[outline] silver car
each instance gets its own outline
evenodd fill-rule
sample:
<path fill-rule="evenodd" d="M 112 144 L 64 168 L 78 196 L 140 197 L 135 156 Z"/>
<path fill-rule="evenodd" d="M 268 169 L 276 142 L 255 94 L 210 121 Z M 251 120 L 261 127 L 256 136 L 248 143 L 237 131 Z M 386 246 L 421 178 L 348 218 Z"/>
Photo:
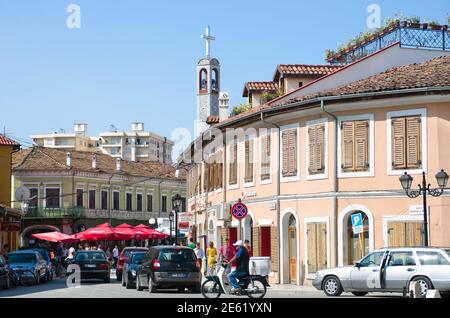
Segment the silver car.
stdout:
<path fill-rule="evenodd" d="M 386 248 L 372 251 L 353 266 L 348 266 L 322 270 L 318 271 L 312 285 L 320 290 L 324 291 L 327 296 L 338 296 L 343 292 L 351 292 L 357 296 L 363 296 L 370 292 L 398 292 L 402 293 L 407 291 L 411 281 L 418 281 L 421 287 L 421 293 L 424 298 L 428 289 L 435 289 L 439 290 L 441 294 L 447 296 L 450 291 L 450 248 L 426 248 L 407 247 L 405 248 Z"/>

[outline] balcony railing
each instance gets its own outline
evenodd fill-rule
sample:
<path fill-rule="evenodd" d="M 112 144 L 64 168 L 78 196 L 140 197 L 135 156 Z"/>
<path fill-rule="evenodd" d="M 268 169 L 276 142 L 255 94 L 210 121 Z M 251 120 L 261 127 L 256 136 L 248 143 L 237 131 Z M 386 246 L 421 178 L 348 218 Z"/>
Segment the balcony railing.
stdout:
<path fill-rule="evenodd" d="M 165 218 L 169 217 L 167 213 L 150 212 L 132 211 L 101 210 L 80 208 L 79 207 L 73 208 L 30 208 L 24 218 L 26 219 L 49 218 L 103 218 L 107 219 L 109 218 L 123 220 L 145 220 L 147 221 L 152 218 L 156 218 L 160 217 Z"/>
<path fill-rule="evenodd" d="M 25 219 L 38 218 L 76 218 L 84 216 L 84 208 L 34 208 L 29 208 L 27 213 L 24 217 Z"/>
<path fill-rule="evenodd" d="M 380 33 L 362 42 L 361 44 L 353 46 L 343 52 L 338 53 L 327 60 L 332 64 L 346 64 L 351 63 L 363 57 L 378 51 L 383 48 L 393 44 L 399 42 L 400 47 L 449 51 L 450 49 L 450 32 L 447 25 L 436 28 L 419 24 L 415 25 L 403 22 L 399 22 L 397 25 L 386 28 Z"/>

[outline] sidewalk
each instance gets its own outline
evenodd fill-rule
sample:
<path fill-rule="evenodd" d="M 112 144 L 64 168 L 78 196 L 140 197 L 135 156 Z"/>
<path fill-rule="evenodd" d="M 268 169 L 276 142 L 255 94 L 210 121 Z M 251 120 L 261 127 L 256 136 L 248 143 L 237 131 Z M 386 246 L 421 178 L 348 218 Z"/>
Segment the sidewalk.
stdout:
<path fill-rule="evenodd" d="M 268 290 L 277 291 L 287 291 L 296 293 L 309 292 L 318 292 L 318 291 L 315 287 L 311 286 L 301 286 L 289 284 L 271 284 L 271 286 Z"/>

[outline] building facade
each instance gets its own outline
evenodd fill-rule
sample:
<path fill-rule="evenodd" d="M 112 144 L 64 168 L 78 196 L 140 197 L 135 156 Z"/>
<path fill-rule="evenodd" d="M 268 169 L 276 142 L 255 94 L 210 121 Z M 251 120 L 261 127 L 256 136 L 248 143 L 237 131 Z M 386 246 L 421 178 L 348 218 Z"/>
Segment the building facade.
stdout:
<path fill-rule="evenodd" d="M 178 161 L 188 169 L 188 211 L 197 214 L 194 235 L 198 240 L 212 241 L 218 246 L 222 245 L 224 237 L 250 239 L 254 255 L 271 256 L 271 281 L 276 283 L 309 284 L 317 270 L 334 266 L 352 264 L 373 249 L 389 246 L 413 246 L 423 244 L 423 212 L 420 198 L 409 199 L 401 188 L 399 177 L 406 171 L 418 182 L 424 171 L 430 182 L 435 184 L 434 175 L 442 169 L 450 170 L 449 148 L 447 137 L 450 132 L 450 51 L 404 48 L 398 42 L 353 62 L 265 104 L 215 124 L 202 136 L 196 139 Z M 450 246 L 449 215 L 450 193 L 445 189 L 443 196 L 430 198 L 428 202 L 429 238 L 431 245 Z M 249 206 L 249 215 L 240 222 L 230 217 L 230 206 L 240 199 Z M 356 235 L 352 231 L 351 215 L 362 213 L 364 233 Z M 226 131 L 234 128 L 232 136 L 224 137 Z"/>
<path fill-rule="evenodd" d="M 144 130 L 144 123 L 140 122 L 133 122 L 131 132 L 120 132 L 113 126 L 109 132 L 100 133 L 98 137 L 87 136 L 87 124 L 80 124 L 78 123 L 74 125 L 74 133 L 68 133 L 62 132 L 51 134 L 46 134 L 32 135 L 31 137 L 34 143 L 39 146 L 57 149 L 96 152 L 105 154 L 128 161 L 143 162 L 152 161 L 157 162 L 168 163 L 172 163 L 172 152 L 174 143 L 165 137 Z"/>
<path fill-rule="evenodd" d="M 110 222 L 113 226 L 123 223 L 133 224 L 148 223 L 151 218 L 159 219 L 165 219 L 172 210 L 172 198 L 177 192 L 185 199 L 185 178 L 179 175 L 171 165 L 154 162 L 136 162 L 126 161 L 106 155 L 75 151 L 68 152 L 63 150 L 41 147 L 35 147 L 22 150 L 13 155 L 13 169 L 12 176 L 13 188 L 26 187 L 30 190 L 31 197 L 28 211 L 24 218 L 24 228 L 21 234 L 22 242 L 25 246 L 33 233 L 52 230 L 58 230 L 68 234 L 74 233 L 105 222 Z M 20 206 L 20 202 L 16 202 L 15 206 Z"/>
<path fill-rule="evenodd" d="M 0 249 L 2 249 L 5 244 L 10 246 L 10 250 L 16 250 L 19 245 L 20 222 L 21 216 L 20 211 L 12 208 L 12 199 L 11 184 L 12 157 L 14 152 L 20 150 L 20 144 L 4 135 L 0 135 L 0 178 L 2 185 L 0 188 Z"/>

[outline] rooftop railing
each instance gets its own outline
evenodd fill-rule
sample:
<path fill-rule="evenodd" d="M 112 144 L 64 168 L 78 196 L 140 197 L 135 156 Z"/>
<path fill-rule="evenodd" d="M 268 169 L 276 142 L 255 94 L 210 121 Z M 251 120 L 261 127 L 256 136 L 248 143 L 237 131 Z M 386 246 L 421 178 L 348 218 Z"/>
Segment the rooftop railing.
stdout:
<path fill-rule="evenodd" d="M 366 56 L 376 52 L 395 43 L 399 43 L 400 47 L 408 48 L 425 49 L 448 51 L 450 50 L 450 32 L 447 25 L 438 25 L 418 24 L 402 21 L 389 26 L 378 33 L 365 38 L 360 44 L 353 45 L 341 50 L 333 55 L 327 58 L 328 62 L 335 65 L 348 64 Z"/>

